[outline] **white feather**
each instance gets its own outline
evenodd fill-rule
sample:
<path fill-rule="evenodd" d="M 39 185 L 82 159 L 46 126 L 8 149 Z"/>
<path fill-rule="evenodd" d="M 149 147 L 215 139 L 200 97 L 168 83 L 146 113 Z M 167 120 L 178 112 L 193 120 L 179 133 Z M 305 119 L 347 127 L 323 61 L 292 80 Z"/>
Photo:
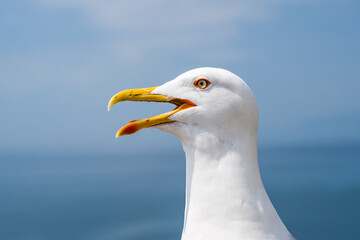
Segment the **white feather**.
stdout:
<path fill-rule="evenodd" d="M 215 68 L 198 68 L 185 73 L 173 80 L 157 88 L 152 92 L 168 96 L 190 100 L 198 106 L 178 112 L 170 117 L 174 123 L 155 126 L 161 130 L 172 133 L 181 140 L 186 156 L 186 204 L 182 240 L 229 240 L 262 239 L 293 239 L 278 215 L 267 195 L 260 176 L 257 158 L 257 142 L 258 112 L 256 100 L 251 90 L 241 78 L 226 70 Z M 207 89 L 199 89 L 194 86 L 194 81 L 200 78 L 207 78 L 211 83 Z"/>

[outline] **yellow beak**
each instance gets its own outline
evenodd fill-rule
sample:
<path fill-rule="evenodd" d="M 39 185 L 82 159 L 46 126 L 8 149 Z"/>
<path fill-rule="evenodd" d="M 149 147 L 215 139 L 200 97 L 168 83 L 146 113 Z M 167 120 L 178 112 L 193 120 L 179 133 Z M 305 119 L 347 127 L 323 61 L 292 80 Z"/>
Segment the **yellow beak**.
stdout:
<path fill-rule="evenodd" d="M 161 124 L 173 122 L 168 118 L 175 113 L 197 105 L 192 102 L 184 99 L 174 98 L 158 94 L 151 94 L 157 88 L 155 87 L 151 88 L 131 89 L 122 91 L 114 95 L 110 100 L 108 104 L 108 112 L 112 106 L 119 102 L 126 101 L 136 101 L 159 102 L 168 102 L 176 105 L 176 108 L 169 112 L 152 117 L 140 120 L 129 121 L 129 123 L 117 131 L 116 137 L 132 134 L 144 128 L 146 128 Z"/>

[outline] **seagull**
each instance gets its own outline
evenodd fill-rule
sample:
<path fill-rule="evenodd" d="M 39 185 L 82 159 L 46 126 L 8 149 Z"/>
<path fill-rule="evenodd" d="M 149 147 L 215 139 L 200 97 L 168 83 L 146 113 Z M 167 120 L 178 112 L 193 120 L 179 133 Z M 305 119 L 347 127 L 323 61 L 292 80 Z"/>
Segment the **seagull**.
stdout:
<path fill-rule="evenodd" d="M 258 107 L 254 94 L 245 82 L 239 77 L 226 69 L 204 67 L 187 71 L 174 79 L 158 87 L 125 90 L 117 93 L 110 100 L 108 104 L 108 111 L 117 102 L 128 101 L 166 102 L 175 104 L 175 109 L 160 115 L 140 120 L 131 121 L 117 132 L 116 137 L 132 134 L 144 128 L 156 128 L 174 135 L 181 141 L 186 157 L 186 198 L 182 240 L 289 240 L 294 238 L 283 223 L 272 204 L 266 192 L 260 174 L 257 157 Z"/>

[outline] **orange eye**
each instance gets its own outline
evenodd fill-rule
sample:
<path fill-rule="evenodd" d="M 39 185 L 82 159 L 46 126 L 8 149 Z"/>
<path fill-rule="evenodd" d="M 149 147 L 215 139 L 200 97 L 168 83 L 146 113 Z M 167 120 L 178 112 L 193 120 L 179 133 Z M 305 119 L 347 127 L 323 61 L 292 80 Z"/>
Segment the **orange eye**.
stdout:
<path fill-rule="evenodd" d="M 206 79 L 202 78 L 197 80 L 194 82 L 194 85 L 198 88 L 203 89 L 207 88 L 210 84 L 210 82 Z"/>

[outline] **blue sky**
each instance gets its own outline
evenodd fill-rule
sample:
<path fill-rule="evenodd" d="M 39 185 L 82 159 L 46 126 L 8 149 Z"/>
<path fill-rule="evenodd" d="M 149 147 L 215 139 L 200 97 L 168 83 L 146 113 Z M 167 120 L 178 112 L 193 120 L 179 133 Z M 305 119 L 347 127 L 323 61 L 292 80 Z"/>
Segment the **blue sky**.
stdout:
<path fill-rule="evenodd" d="M 147 117 L 172 109 L 171 105 L 150 103 L 121 103 L 108 114 L 106 108 L 107 102 L 114 93 L 123 89 L 156 86 L 168 81 L 185 71 L 203 66 L 225 67 L 240 76 L 251 86 L 258 100 L 260 113 L 259 142 L 261 146 L 337 144 L 360 143 L 360 44 L 360 1 L 257 0 L 215 1 L 189 0 L 178 2 L 160 0 L 146 1 L 29 0 L 19 1 L 2 0 L 0 4 L 0 104 L 1 110 L 0 151 L 34 152 L 49 151 L 125 152 L 143 150 L 178 149 L 181 144 L 172 136 L 153 129 L 146 129 L 132 136 L 114 139 L 115 132 L 128 120 Z"/>

